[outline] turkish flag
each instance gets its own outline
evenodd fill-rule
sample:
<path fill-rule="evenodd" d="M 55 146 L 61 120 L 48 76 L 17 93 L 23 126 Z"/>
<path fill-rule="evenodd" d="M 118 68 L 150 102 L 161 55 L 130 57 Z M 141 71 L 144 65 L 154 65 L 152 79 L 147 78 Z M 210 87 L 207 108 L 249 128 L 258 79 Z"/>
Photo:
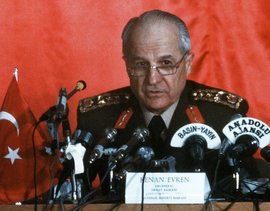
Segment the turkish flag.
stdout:
<path fill-rule="evenodd" d="M 27 200 L 35 197 L 34 172 L 34 157 L 33 144 L 32 140 L 34 140 L 35 145 L 36 159 L 36 176 L 37 180 L 36 184 L 37 196 L 49 189 L 52 182 L 49 170 L 52 162 L 52 157 L 44 153 L 44 146 L 47 134 L 42 132 L 41 128 L 38 127 L 34 134 L 34 139 L 32 137 L 35 126 L 37 122 L 30 108 L 21 95 L 17 81 L 14 75 L 7 91 L 0 113 L 0 183 L 0 204 L 10 204 Z"/>

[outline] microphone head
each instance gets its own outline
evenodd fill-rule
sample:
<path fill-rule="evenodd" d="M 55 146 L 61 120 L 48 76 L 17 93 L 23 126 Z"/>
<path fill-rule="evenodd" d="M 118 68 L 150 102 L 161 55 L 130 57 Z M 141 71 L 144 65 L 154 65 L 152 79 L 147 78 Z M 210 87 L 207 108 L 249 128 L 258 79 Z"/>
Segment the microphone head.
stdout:
<path fill-rule="evenodd" d="M 199 135 L 193 135 L 195 136 L 191 136 L 188 138 L 187 139 L 184 146 L 186 150 L 186 153 L 188 153 L 188 157 L 192 160 L 193 163 L 197 163 L 198 162 L 203 161 L 205 153 L 205 151 L 207 148 L 207 142 L 205 138 Z"/>
<path fill-rule="evenodd" d="M 81 132 L 77 139 L 77 143 L 80 143 L 87 148 L 88 147 L 92 144 L 93 140 L 93 135 L 88 131 L 81 131 Z"/>
<path fill-rule="evenodd" d="M 123 159 L 125 157 L 132 151 L 141 143 L 144 143 L 146 138 L 147 137 L 148 137 L 150 133 L 148 129 L 141 127 L 139 127 L 135 129 L 130 140 L 125 144 L 120 147 L 117 152 L 116 155 L 112 158 L 112 162 L 113 166 Z"/>
<path fill-rule="evenodd" d="M 134 171 L 134 170 L 147 167 L 154 156 L 154 152 L 152 148 L 150 147 L 140 147 L 136 154 L 136 157 L 133 158 L 132 156 L 127 156 L 128 160 L 124 163 L 124 167 L 117 173 L 116 174 L 116 178 L 117 180 L 121 180 L 126 177 L 126 173 L 130 171 Z"/>
<path fill-rule="evenodd" d="M 139 155 L 145 162 L 149 162 L 155 155 L 153 149 L 150 147 L 142 147 L 137 151 L 137 155 Z"/>
<path fill-rule="evenodd" d="M 86 82 L 82 80 L 79 80 L 76 84 L 76 89 L 77 91 L 81 91 L 85 89 L 86 87 Z"/>
<path fill-rule="evenodd" d="M 134 137 L 141 143 L 144 143 L 146 138 L 150 135 L 150 133 L 148 129 L 143 127 L 139 127 L 135 129 L 132 135 Z"/>
<path fill-rule="evenodd" d="M 113 143 L 115 140 L 117 134 L 117 130 L 114 128 L 106 128 L 104 132 L 106 139 L 110 141 L 110 143 Z"/>
<path fill-rule="evenodd" d="M 96 159 L 102 157 L 104 153 L 104 148 L 108 146 L 108 144 L 113 143 L 117 134 L 117 130 L 113 128 L 105 128 L 104 133 L 104 137 L 100 140 L 99 141 L 95 147 L 90 155 L 89 162 L 91 163 L 95 162 Z"/>
<path fill-rule="evenodd" d="M 73 134 L 73 139 L 76 140 L 78 139 L 82 131 L 81 129 L 76 129 L 74 133 Z"/>
<path fill-rule="evenodd" d="M 241 158 L 239 159 L 246 157 L 251 156 L 256 152 L 259 147 L 259 141 L 256 137 L 252 135 L 245 134 L 240 136 L 236 139 L 235 146 L 230 150 L 230 154 L 232 157 L 239 158 Z"/>
<path fill-rule="evenodd" d="M 237 113 L 238 114 L 233 114 L 235 115 L 231 116 L 230 121 L 234 121 L 235 120 L 243 117 L 241 114 Z"/>
<path fill-rule="evenodd" d="M 199 135 L 193 135 L 195 136 L 191 136 L 186 139 L 184 146 L 192 147 L 194 145 L 198 145 L 205 149 L 207 148 L 207 142 L 205 138 Z"/>

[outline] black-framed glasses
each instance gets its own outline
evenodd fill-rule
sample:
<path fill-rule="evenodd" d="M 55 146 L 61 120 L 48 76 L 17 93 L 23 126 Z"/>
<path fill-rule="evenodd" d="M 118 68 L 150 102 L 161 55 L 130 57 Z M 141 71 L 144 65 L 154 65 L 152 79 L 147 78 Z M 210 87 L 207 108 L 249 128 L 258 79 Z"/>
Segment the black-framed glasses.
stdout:
<path fill-rule="evenodd" d="M 176 73 L 181 63 L 184 59 L 186 55 L 189 52 L 185 52 L 181 59 L 177 62 L 174 64 L 162 65 L 158 66 L 154 65 L 150 65 L 147 63 L 144 64 L 139 66 L 128 67 L 128 71 L 130 76 L 138 77 L 142 76 L 146 76 L 151 68 L 153 68 L 157 70 L 159 74 L 163 76 L 172 75 Z"/>

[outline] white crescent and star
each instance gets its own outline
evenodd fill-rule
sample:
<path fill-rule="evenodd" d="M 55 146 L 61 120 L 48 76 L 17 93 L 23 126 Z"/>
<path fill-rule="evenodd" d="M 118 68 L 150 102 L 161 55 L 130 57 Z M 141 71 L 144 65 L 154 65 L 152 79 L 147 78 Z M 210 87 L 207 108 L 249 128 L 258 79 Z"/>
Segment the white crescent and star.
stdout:
<path fill-rule="evenodd" d="M 16 130 L 17 136 L 19 136 L 19 125 L 17 121 L 13 115 L 7 112 L 3 111 L 1 111 L 0 114 L 0 120 L 6 120 L 10 122 L 15 126 Z M 19 149 L 20 148 L 18 148 L 14 150 L 12 149 L 8 146 L 8 151 L 9 153 L 3 157 L 9 159 L 10 159 L 12 165 L 13 165 L 16 159 L 23 159 L 18 155 Z"/>

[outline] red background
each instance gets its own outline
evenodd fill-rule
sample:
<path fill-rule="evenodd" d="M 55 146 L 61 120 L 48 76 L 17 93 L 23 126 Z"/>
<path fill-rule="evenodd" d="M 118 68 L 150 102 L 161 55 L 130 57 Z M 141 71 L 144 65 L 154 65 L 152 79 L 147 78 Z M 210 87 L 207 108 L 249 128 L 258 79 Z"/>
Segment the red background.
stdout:
<path fill-rule="evenodd" d="M 24 97 L 37 118 L 51 106 L 55 105 L 60 87 L 66 87 L 69 93 L 74 87 L 77 81 L 81 79 L 87 83 L 87 89 L 73 96 L 69 101 L 71 127 L 75 130 L 76 122 L 76 108 L 79 99 L 122 86 L 128 85 L 128 79 L 121 56 L 121 30 L 129 19 L 151 9 L 162 9 L 176 14 L 186 22 L 190 30 L 192 43 L 192 50 L 195 54 L 193 69 L 189 79 L 235 92 L 248 99 L 250 106 L 249 115 L 270 124 L 270 106 L 269 102 L 270 74 L 270 16 L 270 1 L 256 0 L 163 0 L 115 0 L 111 1 L 99 0 L 0 0 L 0 103 L 3 100 L 15 66 L 19 68 L 19 86 Z"/>

